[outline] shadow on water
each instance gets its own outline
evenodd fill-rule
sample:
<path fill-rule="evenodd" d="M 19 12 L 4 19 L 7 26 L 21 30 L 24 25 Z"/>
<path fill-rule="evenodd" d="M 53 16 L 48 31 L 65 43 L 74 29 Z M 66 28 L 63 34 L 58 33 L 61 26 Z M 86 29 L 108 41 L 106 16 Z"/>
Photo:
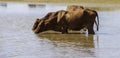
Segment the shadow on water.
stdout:
<path fill-rule="evenodd" d="M 61 48 L 66 51 L 68 52 L 69 51 L 70 53 L 70 50 L 75 50 L 71 53 L 76 53 L 77 51 L 77 54 L 82 54 L 82 53 L 88 56 L 95 57 L 96 57 L 94 49 L 95 47 L 96 42 L 95 44 L 95 38 L 94 37 L 96 36 L 92 35 L 90 35 L 75 33 L 64 34 L 56 33 L 41 33 L 43 34 L 38 34 L 37 37 L 41 39 L 46 39 L 51 41 L 55 47 L 60 48 Z M 85 55 L 80 55 L 83 56 Z"/>
<path fill-rule="evenodd" d="M 65 44 L 69 43 L 78 44 L 77 46 L 76 44 L 76 47 L 81 46 L 79 47 L 88 48 L 95 48 L 94 43 L 94 35 L 89 35 L 77 33 L 61 34 L 59 33 L 45 33 L 41 34 L 36 35 L 40 38 L 48 38 L 46 39 L 50 40 L 56 44 L 57 47 L 57 42 L 62 43 L 67 43 Z"/>

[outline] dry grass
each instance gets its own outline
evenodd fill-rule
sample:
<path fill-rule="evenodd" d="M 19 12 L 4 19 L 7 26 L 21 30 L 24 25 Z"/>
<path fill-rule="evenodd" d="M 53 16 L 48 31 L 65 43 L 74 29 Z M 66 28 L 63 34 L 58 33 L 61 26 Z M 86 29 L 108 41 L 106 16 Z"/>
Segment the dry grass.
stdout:
<path fill-rule="evenodd" d="M 37 2 L 50 3 L 96 3 L 94 4 L 99 3 L 112 4 L 120 4 L 120 0 L 0 0 L 1 1 L 8 1 L 21 2 Z"/>

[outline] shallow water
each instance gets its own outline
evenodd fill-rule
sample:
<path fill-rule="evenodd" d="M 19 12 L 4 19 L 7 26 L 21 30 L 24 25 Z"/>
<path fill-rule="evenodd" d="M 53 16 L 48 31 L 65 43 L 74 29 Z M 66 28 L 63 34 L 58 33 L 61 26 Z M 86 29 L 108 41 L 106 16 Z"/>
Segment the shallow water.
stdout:
<path fill-rule="evenodd" d="M 32 26 L 36 18 L 40 18 L 44 16 L 47 13 L 51 11 L 55 11 L 66 8 L 66 5 L 53 5 L 55 4 L 47 5 L 43 5 L 31 6 L 26 3 L 7 3 L 7 5 L 1 5 L 0 3 L 0 58 L 119 58 L 120 50 L 120 44 L 119 46 L 120 38 L 120 28 L 119 24 L 120 14 L 120 10 L 112 10 L 98 11 L 100 19 L 100 29 L 97 33 L 96 31 L 96 35 L 78 34 L 77 33 L 73 34 L 74 33 L 66 34 L 62 34 L 54 32 L 48 32 L 41 34 L 37 35 L 31 30 L 32 28 Z"/>

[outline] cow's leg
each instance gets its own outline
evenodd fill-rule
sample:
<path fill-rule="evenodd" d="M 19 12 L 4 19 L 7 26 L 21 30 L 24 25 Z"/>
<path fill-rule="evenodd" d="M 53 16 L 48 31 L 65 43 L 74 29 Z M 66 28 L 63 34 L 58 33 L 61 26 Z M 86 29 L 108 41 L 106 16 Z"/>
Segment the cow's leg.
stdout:
<path fill-rule="evenodd" d="M 95 34 L 94 30 L 92 29 L 94 28 L 88 28 L 88 34 Z"/>
<path fill-rule="evenodd" d="M 95 34 L 93 27 L 93 23 L 91 26 L 91 24 L 87 26 L 88 30 L 88 34 Z"/>
<path fill-rule="evenodd" d="M 62 34 L 68 34 L 68 30 L 66 29 L 64 30 L 62 30 Z"/>
<path fill-rule="evenodd" d="M 64 26 L 60 29 L 62 29 L 61 32 L 62 30 L 62 34 L 68 34 L 68 28 Z"/>
<path fill-rule="evenodd" d="M 61 32 L 62 31 L 60 26 L 56 25 L 58 26 L 55 26 L 53 30 L 59 32 Z"/>

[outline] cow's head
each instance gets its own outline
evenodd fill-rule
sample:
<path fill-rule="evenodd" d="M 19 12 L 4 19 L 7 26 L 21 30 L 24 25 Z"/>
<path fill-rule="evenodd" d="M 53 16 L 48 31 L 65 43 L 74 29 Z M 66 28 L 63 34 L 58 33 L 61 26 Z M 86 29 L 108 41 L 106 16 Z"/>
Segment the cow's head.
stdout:
<path fill-rule="evenodd" d="M 51 17 L 47 19 L 43 20 L 43 19 L 40 20 L 38 25 L 35 31 L 35 33 L 39 33 L 49 30 L 57 30 L 55 29 L 59 30 L 56 28 L 57 24 L 57 16 L 53 17 Z"/>
<path fill-rule="evenodd" d="M 40 21 L 40 20 L 41 19 L 37 18 L 33 26 L 32 30 L 35 30 L 37 27 Z"/>
<path fill-rule="evenodd" d="M 46 30 L 45 25 L 44 19 L 43 21 L 42 18 L 39 22 L 38 26 L 36 27 L 35 31 L 36 35 L 38 33 L 40 33 Z"/>

